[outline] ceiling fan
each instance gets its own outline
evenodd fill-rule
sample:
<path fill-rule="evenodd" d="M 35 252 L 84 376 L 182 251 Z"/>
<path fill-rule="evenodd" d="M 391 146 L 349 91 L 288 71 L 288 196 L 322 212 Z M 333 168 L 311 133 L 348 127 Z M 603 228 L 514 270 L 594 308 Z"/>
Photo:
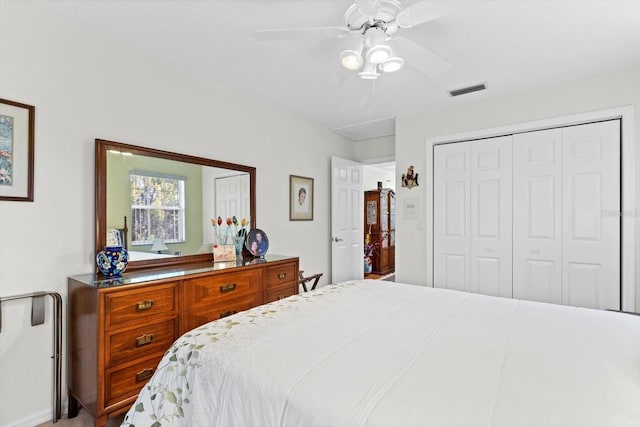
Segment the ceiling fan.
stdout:
<path fill-rule="evenodd" d="M 391 73 L 399 70 L 405 65 L 405 60 L 431 78 L 437 77 L 451 67 L 449 63 L 409 38 L 398 35 L 399 30 L 416 26 L 453 13 L 469 5 L 470 2 L 421 1 L 405 7 L 397 0 L 357 0 L 344 12 L 344 26 L 258 30 L 254 31 L 254 37 L 259 40 L 278 40 L 302 38 L 331 37 L 345 39 L 345 45 L 339 55 L 339 62 L 348 70 L 357 71 L 362 79 L 377 79 L 383 73 Z"/>

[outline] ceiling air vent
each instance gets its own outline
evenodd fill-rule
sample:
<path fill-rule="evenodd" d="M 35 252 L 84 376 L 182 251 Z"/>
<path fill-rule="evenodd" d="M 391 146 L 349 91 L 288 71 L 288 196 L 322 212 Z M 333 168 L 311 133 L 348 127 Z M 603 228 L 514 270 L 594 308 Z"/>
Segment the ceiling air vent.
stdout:
<path fill-rule="evenodd" d="M 478 91 L 486 90 L 486 86 L 485 82 L 480 84 L 471 86 L 454 90 L 449 91 L 450 96 L 454 97 Z"/>

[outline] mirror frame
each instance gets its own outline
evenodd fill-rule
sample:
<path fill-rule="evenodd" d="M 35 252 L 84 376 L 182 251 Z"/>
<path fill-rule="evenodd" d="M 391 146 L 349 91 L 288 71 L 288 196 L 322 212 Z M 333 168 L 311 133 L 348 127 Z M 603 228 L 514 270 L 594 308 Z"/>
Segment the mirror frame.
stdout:
<path fill-rule="evenodd" d="M 100 139 L 95 139 L 95 252 L 96 256 L 106 246 L 107 179 L 107 151 L 112 150 L 129 152 L 133 154 L 183 162 L 205 166 L 235 170 L 248 173 L 250 178 L 250 229 L 256 228 L 256 168 L 248 166 L 183 154 Z M 145 268 L 170 266 L 207 261 L 212 262 L 212 253 L 177 256 L 166 259 L 157 259 L 134 261 L 129 262 L 127 270 L 133 270 Z"/>

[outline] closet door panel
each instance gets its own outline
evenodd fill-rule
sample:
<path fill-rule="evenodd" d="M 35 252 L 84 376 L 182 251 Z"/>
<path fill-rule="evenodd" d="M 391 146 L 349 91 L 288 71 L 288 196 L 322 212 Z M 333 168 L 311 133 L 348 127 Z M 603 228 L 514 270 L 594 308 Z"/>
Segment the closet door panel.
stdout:
<path fill-rule="evenodd" d="M 470 292 L 512 298 L 512 143 L 512 136 L 504 136 L 470 143 L 471 164 L 470 171 L 470 232 Z"/>
<path fill-rule="evenodd" d="M 562 133 L 560 129 L 551 129 L 513 135 L 513 298 L 554 303 L 562 303 L 562 158 Z"/>
<path fill-rule="evenodd" d="M 562 303 L 567 305 L 606 309 L 620 309 L 620 167 L 620 142 L 619 121 L 615 120 L 563 128 L 563 230 L 563 286 Z"/>
<path fill-rule="evenodd" d="M 469 142 L 434 146 L 434 264 L 433 279 L 434 287 L 438 287 L 465 291 L 469 291 L 469 255 L 470 251 L 469 240 Z"/>

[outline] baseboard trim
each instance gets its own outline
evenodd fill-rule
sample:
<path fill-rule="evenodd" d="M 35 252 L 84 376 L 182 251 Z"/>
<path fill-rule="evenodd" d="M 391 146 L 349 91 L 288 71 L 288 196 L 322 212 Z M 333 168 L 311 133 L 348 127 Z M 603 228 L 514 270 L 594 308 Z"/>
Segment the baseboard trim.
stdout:
<path fill-rule="evenodd" d="M 8 423 L 3 426 L 5 427 L 15 427 L 36 426 L 43 423 L 47 422 L 52 421 L 52 411 L 50 407 L 49 409 L 45 409 L 36 413 L 31 414 L 28 416 Z"/>

